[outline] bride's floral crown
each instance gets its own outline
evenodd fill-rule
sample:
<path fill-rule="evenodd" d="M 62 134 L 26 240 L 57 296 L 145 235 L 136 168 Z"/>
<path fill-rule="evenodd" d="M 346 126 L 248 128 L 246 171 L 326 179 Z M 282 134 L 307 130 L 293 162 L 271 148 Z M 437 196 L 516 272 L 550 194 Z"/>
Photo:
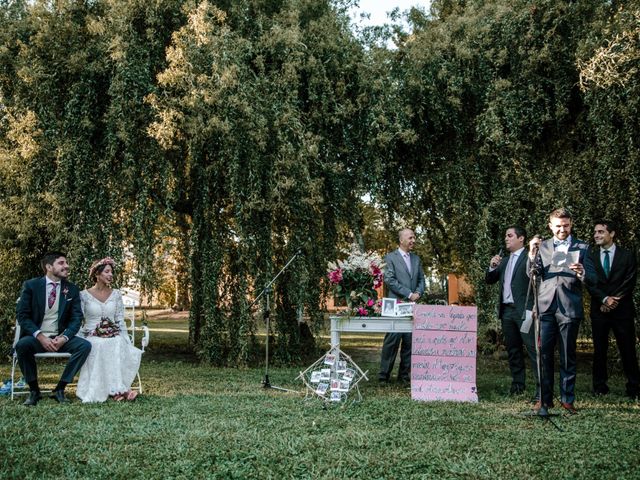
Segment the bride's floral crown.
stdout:
<path fill-rule="evenodd" d="M 102 259 L 95 261 L 91 266 L 89 270 L 89 277 L 92 278 L 98 268 L 105 265 L 109 265 L 113 268 L 115 268 L 116 263 L 115 262 L 111 257 L 106 257 Z"/>

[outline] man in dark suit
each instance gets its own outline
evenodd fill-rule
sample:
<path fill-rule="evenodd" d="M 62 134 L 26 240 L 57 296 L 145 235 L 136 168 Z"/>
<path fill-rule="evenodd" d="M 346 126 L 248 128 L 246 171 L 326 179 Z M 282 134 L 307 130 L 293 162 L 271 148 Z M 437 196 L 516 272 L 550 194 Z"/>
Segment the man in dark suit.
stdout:
<path fill-rule="evenodd" d="M 58 252 L 52 252 L 45 255 L 40 262 L 46 276 L 29 280 L 24 283 L 17 307 L 17 317 L 21 330 L 21 337 L 16 345 L 17 358 L 24 378 L 30 388 L 30 395 L 23 405 L 36 406 L 41 397 L 37 376 L 37 366 L 34 354 L 46 352 L 64 352 L 72 354 L 54 391 L 52 397 L 61 403 L 67 402 L 64 393 L 66 385 L 71 382 L 90 353 L 91 344 L 77 335 L 83 317 L 78 287 L 67 281 L 69 268 L 65 254 Z"/>
<path fill-rule="evenodd" d="M 425 289 L 425 280 L 420 258 L 411 252 L 414 246 L 416 239 L 414 232 L 409 229 L 404 229 L 399 232 L 399 248 L 386 255 L 385 264 L 384 281 L 387 286 L 387 296 L 404 301 L 416 302 L 423 294 Z M 411 351 L 412 333 L 386 333 L 381 354 L 381 365 L 379 375 L 379 382 L 385 382 L 389 380 L 400 344 L 400 362 L 398 380 L 404 382 L 410 382 Z"/>
<path fill-rule="evenodd" d="M 582 283 L 589 284 L 595 282 L 595 273 L 593 264 L 587 254 L 588 247 L 586 243 L 571 236 L 572 218 L 568 210 L 561 208 L 553 211 L 549 218 L 549 226 L 554 238 L 542 241 L 536 236 L 530 241 L 529 248 L 528 274 L 534 272 L 539 282 L 537 289 L 537 312 L 540 317 L 540 347 L 542 358 L 541 401 L 536 403 L 534 409 L 541 415 L 547 415 L 548 409 L 553 406 L 554 349 L 559 340 L 561 406 L 571 413 L 577 413 L 574 404 L 575 400 L 576 364 L 576 346 L 580 322 L 584 316 L 583 305 Z"/>
<path fill-rule="evenodd" d="M 526 231 L 518 226 L 512 226 L 507 228 L 505 235 L 505 248 L 511 254 L 503 258 L 499 255 L 492 257 L 485 278 L 486 283 L 493 284 L 497 282 L 499 286 L 498 307 L 498 318 L 500 319 L 508 355 L 508 361 L 512 379 L 510 394 L 520 394 L 525 392 L 525 361 L 523 353 L 523 345 L 526 349 L 534 378 L 537 378 L 536 355 L 532 332 L 522 333 L 521 328 L 524 320 L 528 300 L 530 306 L 532 298 L 528 298 L 529 280 L 526 269 L 527 263 L 525 249 Z M 536 400 L 540 394 L 536 390 Z"/>
<path fill-rule="evenodd" d="M 607 357 L 609 330 L 613 331 L 619 350 L 624 372 L 627 379 L 626 390 L 627 395 L 635 400 L 640 394 L 640 371 L 637 358 L 635 344 L 636 335 L 634 322 L 635 316 L 635 309 L 632 296 L 637 280 L 637 265 L 635 253 L 618 245 L 615 240 L 617 229 L 610 220 L 597 220 L 594 226 L 594 240 L 596 245 L 589 250 L 589 255 L 595 267 L 597 280 L 595 285 L 587 285 L 591 298 L 591 319 L 594 350 L 593 369 L 593 390 L 596 395 L 604 395 L 608 393 Z"/>

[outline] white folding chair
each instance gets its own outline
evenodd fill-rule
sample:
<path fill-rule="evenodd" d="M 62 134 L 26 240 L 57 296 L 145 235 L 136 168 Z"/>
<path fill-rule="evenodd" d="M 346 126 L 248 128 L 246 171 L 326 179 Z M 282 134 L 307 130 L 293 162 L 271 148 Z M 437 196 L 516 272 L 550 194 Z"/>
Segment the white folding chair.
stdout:
<path fill-rule="evenodd" d="M 15 332 L 13 346 L 13 348 L 11 378 L 11 400 L 13 400 L 16 395 L 28 394 L 29 392 L 28 386 L 20 387 L 16 392 L 16 367 L 18 363 L 17 353 L 15 347 L 20 338 L 20 334 L 21 328 L 16 319 Z M 71 353 L 57 352 L 44 352 L 36 354 L 35 355 L 36 360 L 44 359 L 69 358 L 71 357 Z M 42 393 L 50 393 L 52 389 L 48 390 L 41 390 Z"/>
<path fill-rule="evenodd" d="M 136 332 L 137 330 L 142 332 L 142 337 L 140 341 L 140 347 L 143 353 L 148 345 L 150 337 L 150 332 L 148 327 L 144 325 L 140 327 L 136 327 L 135 322 L 136 321 L 135 314 L 136 302 L 125 297 L 123 300 L 125 311 L 124 317 L 125 319 L 125 324 L 128 323 L 128 333 L 132 344 L 136 347 Z M 141 378 L 138 370 L 137 375 L 137 387 L 132 387 L 132 389 L 136 389 L 142 395 L 142 387 Z"/>

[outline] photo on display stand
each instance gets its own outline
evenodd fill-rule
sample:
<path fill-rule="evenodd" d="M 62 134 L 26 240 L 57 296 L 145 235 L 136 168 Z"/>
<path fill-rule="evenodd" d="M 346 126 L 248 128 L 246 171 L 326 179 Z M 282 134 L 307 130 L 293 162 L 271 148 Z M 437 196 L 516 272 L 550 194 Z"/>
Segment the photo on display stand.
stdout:
<path fill-rule="evenodd" d="M 381 315 L 384 316 L 395 316 L 396 305 L 397 301 L 395 298 L 388 298 L 386 297 L 382 299 L 382 308 Z"/>
<path fill-rule="evenodd" d="M 413 308 L 415 304 L 416 303 L 410 302 L 406 302 L 404 303 L 397 303 L 396 306 L 396 316 L 401 317 L 412 316 L 413 314 Z"/>
<path fill-rule="evenodd" d="M 327 383 L 320 383 L 317 388 L 316 391 L 317 394 L 323 397 L 329 388 L 329 384 Z"/>

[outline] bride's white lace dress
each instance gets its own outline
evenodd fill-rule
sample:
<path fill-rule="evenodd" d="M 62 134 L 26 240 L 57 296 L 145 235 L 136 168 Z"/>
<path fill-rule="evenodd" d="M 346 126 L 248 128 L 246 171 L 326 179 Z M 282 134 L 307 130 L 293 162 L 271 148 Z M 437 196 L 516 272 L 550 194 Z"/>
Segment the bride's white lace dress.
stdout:
<path fill-rule="evenodd" d="M 85 289 L 80 294 L 81 303 L 84 316 L 84 324 L 80 334 L 93 345 L 89 356 L 80 371 L 76 394 L 84 403 L 91 402 L 104 402 L 111 395 L 115 395 L 129 391 L 140 365 L 142 351 L 131 344 L 124 320 L 124 306 L 120 291 L 114 289 L 109 297 L 105 302 L 101 302 Z M 118 324 L 120 328 L 120 334 L 111 338 L 102 338 L 91 335 L 104 316 Z"/>

